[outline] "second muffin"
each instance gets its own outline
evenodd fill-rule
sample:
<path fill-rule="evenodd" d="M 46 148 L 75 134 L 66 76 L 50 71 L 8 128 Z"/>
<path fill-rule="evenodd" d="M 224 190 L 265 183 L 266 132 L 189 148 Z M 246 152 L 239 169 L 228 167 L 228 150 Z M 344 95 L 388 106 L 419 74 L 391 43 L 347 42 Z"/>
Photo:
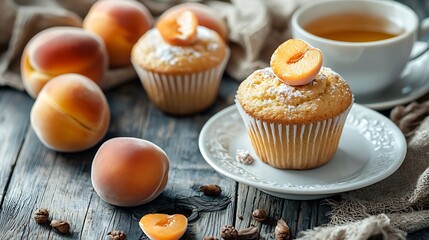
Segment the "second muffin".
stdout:
<path fill-rule="evenodd" d="M 198 25 L 196 39 L 192 44 L 186 45 L 175 45 L 168 42 L 164 39 L 157 28 L 153 28 L 144 34 L 134 47 L 132 51 L 132 62 L 151 101 L 164 112 L 176 115 L 182 115 L 195 113 L 203 110 L 209 107 L 215 100 L 217 96 L 220 82 L 229 55 L 229 51 L 225 43 L 216 32 L 207 28 Z"/>

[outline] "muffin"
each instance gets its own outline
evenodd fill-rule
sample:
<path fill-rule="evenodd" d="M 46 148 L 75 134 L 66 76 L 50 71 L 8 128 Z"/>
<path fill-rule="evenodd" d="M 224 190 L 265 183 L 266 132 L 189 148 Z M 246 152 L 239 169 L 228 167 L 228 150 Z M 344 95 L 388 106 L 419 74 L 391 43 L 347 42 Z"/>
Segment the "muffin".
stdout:
<path fill-rule="evenodd" d="M 254 149 L 260 160 L 276 168 L 285 169 L 309 169 L 318 167 L 328 162 L 336 152 L 345 121 L 353 101 L 352 93 L 347 83 L 336 73 L 328 68 L 322 67 L 313 80 L 308 84 L 296 86 L 289 85 L 280 80 L 270 67 L 256 71 L 241 83 L 237 91 L 236 100 L 236 105 L 244 121 Z"/>
<path fill-rule="evenodd" d="M 203 110 L 209 107 L 216 100 L 222 75 L 229 56 L 229 50 L 226 44 L 216 32 L 203 26 L 196 26 L 196 33 L 195 37 L 190 44 L 176 44 L 166 40 L 163 36 L 158 28 L 154 28 L 145 33 L 134 46 L 131 56 L 132 63 L 138 74 L 144 88 L 147 93 L 149 98 L 158 108 L 167 113 L 175 115 L 183 115 L 195 113 Z"/>

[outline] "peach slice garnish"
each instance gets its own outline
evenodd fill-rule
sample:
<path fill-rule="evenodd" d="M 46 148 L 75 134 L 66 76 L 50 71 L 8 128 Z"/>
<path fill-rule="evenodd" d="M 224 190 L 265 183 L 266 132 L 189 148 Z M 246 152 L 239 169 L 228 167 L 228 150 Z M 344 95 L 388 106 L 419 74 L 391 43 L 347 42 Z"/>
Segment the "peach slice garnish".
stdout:
<path fill-rule="evenodd" d="M 304 41 L 297 39 L 290 39 L 279 46 L 274 52 L 271 58 L 270 64 L 273 71 L 278 78 L 289 85 L 304 85 L 312 81 L 316 76 L 322 67 L 323 59 L 322 53 L 318 48 L 314 48 Z"/>
<path fill-rule="evenodd" d="M 190 10 L 186 10 L 181 12 L 177 14 L 173 14 L 170 16 L 165 16 L 157 23 L 156 27 L 160 33 L 164 40 L 173 45 L 178 45 L 180 46 L 193 44 L 197 38 L 197 31 L 198 21 L 194 13 Z"/>
<path fill-rule="evenodd" d="M 167 214 L 156 213 L 150 214 L 145 215 L 140 219 L 139 223 L 140 227 L 147 236 L 152 240 L 178 240 L 183 236 L 186 231 L 187 225 L 188 224 L 187 219 L 184 215 L 180 214 L 169 215 Z"/>
<path fill-rule="evenodd" d="M 192 11 L 195 15 L 198 21 L 198 26 L 203 26 L 212 30 L 216 31 L 222 38 L 226 43 L 228 40 L 228 28 L 226 24 L 221 17 L 212 8 L 205 4 L 194 1 L 184 1 L 184 3 L 181 3 L 174 6 L 165 11 L 158 19 L 162 19 L 166 16 L 171 16 L 187 10 Z"/>

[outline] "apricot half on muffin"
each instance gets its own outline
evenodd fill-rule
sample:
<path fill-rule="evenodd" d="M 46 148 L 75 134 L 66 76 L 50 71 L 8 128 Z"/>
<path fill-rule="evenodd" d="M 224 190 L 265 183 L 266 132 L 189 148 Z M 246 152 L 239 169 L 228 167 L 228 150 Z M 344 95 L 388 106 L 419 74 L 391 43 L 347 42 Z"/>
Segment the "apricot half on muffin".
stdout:
<path fill-rule="evenodd" d="M 229 37 L 228 28 L 226 23 L 212 8 L 205 4 L 194 2 L 184 2 L 186 3 L 181 3 L 174 6 L 170 8 L 166 11 L 159 17 L 159 22 L 165 17 L 169 17 L 187 10 L 192 11 L 195 15 L 198 21 L 198 25 L 206 27 L 217 32 L 226 43 Z"/>
<path fill-rule="evenodd" d="M 270 64 L 273 71 L 281 80 L 290 85 L 304 85 L 312 81 L 320 71 L 323 61 L 323 56 L 321 50 L 318 49 L 311 46 L 307 43 L 298 39 L 290 39 L 283 43 L 276 49 L 271 58 Z"/>
<path fill-rule="evenodd" d="M 194 13 L 190 11 L 184 11 L 179 13 L 172 16 L 168 16 L 164 17 L 161 21 L 159 21 L 156 27 L 160 33 L 163 38 L 168 42 L 173 45 L 191 45 L 196 42 L 197 35 L 197 31 L 198 21 Z"/>

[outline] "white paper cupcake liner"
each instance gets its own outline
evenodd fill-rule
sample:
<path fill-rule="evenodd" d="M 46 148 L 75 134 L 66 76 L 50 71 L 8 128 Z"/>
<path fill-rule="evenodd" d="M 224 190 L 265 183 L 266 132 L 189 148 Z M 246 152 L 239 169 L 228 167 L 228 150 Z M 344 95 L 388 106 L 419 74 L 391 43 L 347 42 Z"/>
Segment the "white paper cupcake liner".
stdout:
<path fill-rule="evenodd" d="M 137 64 L 133 64 L 145 90 L 147 93 L 149 98 L 158 108 L 167 113 L 177 115 L 184 115 L 198 112 L 204 110 L 214 103 L 218 94 L 220 82 L 227 62 L 229 58 L 229 51 L 228 49 L 225 58 L 218 66 L 211 68 L 206 71 L 180 75 L 156 73 L 143 68 Z"/>
<path fill-rule="evenodd" d="M 245 112 L 238 100 L 236 100 L 236 105 L 248 132 L 253 148 L 260 159 L 264 162 L 274 167 L 282 169 L 308 169 L 318 167 L 328 162 L 336 152 L 345 122 L 348 114 L 351 108 L 352 103 L 344 112 L 337 116 L 329 119 L 313 123 L 296 125 L 289 125 L 265 122 L 257 119 L 251 116 Z"/>

